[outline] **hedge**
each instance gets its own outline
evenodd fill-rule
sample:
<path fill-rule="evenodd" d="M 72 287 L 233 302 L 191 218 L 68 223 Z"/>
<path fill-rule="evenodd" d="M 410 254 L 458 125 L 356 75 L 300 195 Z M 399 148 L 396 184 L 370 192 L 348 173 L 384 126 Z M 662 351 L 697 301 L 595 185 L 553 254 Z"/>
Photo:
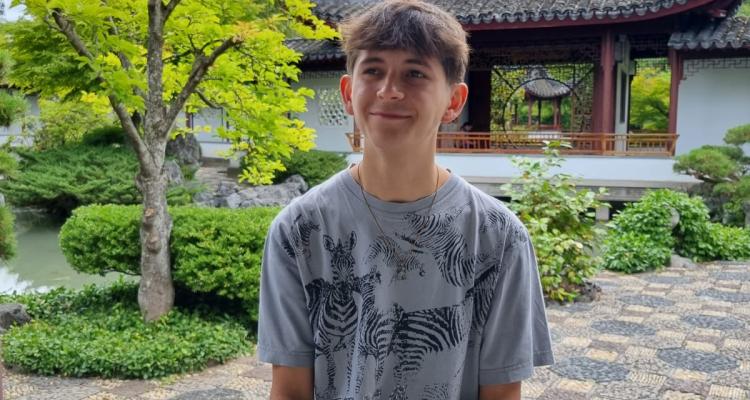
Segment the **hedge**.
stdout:
<path fill-rule="evenodd" d="M 174 281 L 197 293 L 213 293 L 229 299 L 241 300 L 250 311 L 252 320 L 257 322 L 257 309 L 261 260 L 265 238 L 271 222 L 280 208 L 218 209 L 186 206 L 169 208 L 173 223 L 171 242 L 172 273 Z M 114 271 L 138 276 L 140 256 L 139 231 L 141 212 L 141 206 L 96 205 L 77 208 L 62 227 L 60 235 L 60 245 L 69 264 L 77 271 L 92 274 L 101 274 Z"/>

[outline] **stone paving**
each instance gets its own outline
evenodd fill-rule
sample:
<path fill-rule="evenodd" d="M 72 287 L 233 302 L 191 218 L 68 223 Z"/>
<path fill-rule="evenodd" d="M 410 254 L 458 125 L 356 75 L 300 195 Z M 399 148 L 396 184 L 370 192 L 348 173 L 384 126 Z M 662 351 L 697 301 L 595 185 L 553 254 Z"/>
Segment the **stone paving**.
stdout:
<path fill-rule="evenodd" d="M 593 303 L 577 303 L 569 306 L 551 305 L 547 308 L 557 361 L 557 365 L 537 369 L 534 377 L 523 384 L 524 399 L 623 399 L 750 399 L 750 267 L 737 264 L 710 264 L 691 269 L 668 269 L 658 272 L 627 276 L 606 272 L 600 273 L 594 281 L 603 288 L 601 299 Z M 29 376 L 3 370 L 6 399 L 82 399 L 95 400 L 144 399 L 207 400 L 268 399 L 271 373 L 268 365 L 259 364 L 251 357 L 245 357 L 224 365 L 212 367 L 199 374 L 180 376 L 157 381 L 134 381 L 87 379 L 67 379 Z"/>

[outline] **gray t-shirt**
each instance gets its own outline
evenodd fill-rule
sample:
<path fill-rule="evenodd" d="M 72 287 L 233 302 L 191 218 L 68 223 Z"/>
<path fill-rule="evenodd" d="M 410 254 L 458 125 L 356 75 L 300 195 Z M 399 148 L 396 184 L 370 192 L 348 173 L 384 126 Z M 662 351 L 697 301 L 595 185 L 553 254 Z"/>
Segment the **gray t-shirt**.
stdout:
<path fill-rule="evenodd" d="M 266 241 L 261 278 L 258 359 L 281 366 L 314 367 L 315 399 L 477 399 L 479 385 L 516 382 L 531 377 L 534 366 L 554 363 L 535 255 L 526 229 L 507 207 L 454 174 L 439 188 L 430 216 L 425 215 L 432 201 L 431 196 L 409 203 L 386 202 L 365 194 L 386 235 L 382 234 L 363 201 L 359 186 L 346 169 L 295 200 L 279 214 L 272 224 Z"/>

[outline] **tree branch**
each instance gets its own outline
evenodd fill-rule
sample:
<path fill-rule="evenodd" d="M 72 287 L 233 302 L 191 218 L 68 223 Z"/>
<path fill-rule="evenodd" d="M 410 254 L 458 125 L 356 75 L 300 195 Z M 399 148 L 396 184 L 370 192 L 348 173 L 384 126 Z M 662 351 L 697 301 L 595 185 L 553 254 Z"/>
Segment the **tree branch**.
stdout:
<path fill-rule="evenodd" d="M 165 6 L 163 6 L 163 19 L 166 23 L 166 21 L 170 16 L 173 11 L 180 2 L 182 0 L 170 0 L 168 4 Z"/>
<path fill-rule="evenodd" d="M 209 99 L 208 99 L 203 92 L 196 88 L 195 92 L 198 96 L 208 107 L 216 109 L 221 108 L 223 108 L 221 106 L 213 102 Z"/>
<path fill-rule="evenodd" d="M 243 42 L 234 36 L 223 41 L 222 44 L 215 48 L 211 54 L 207 57 L 202 54 L 197 55 L 186 83 L 176 98 L 172 102 L 167 113 L 167 119 L 170 123 L 174 121 L 177 115 L 184 106 L 188 98 L 195 90 L 205 75 L 208 70 L 216 60 L 220 56 L 231 48 L 239 45 Z"/>
<path fill-rule="evenodd" d="M 126 107 L 113 95 L 109 95 L 108 97 L 115 112 L 118 116 L 124 129 L 132 141 L 136 152 L 140 160 L 147 162 L 149 161 L 148 154 L 146 147 L 130 117 Z M 87 58 L 93 61 L 94 57 L 88 49 L 75 30 L 74 26 L 63 14 L 60 9 L 53 9 L 52 15 L 59 29 L 66 37 L 78 54 Z M 100 83 L 104 81 L 101 76 L 97 76 L 96 80 Z"/>

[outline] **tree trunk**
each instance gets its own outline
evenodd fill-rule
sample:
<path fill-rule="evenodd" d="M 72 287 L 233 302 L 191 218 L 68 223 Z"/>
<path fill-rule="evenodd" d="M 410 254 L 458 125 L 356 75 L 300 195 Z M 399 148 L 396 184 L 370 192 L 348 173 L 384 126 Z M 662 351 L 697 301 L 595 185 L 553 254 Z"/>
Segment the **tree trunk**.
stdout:
<path fill-rule="evenodd" d="M 141 250 L 141 280 L 138 293 L 138 301 L 142 315 L 147 322 L 154 321 L 168 313 L 174 304 L 174 290 L 171 273 L 171 262 L 169 245 L 172 227 L 172 219 L 168 212 L 166 199 L 167 177 L 163 170 L 164 161 L 162 157 L 152 165 L 141 164 L 141 170 L 136 179 L 137 185 L 143 196 L 143 204 L 144 208 L 140 232 Z"/>

